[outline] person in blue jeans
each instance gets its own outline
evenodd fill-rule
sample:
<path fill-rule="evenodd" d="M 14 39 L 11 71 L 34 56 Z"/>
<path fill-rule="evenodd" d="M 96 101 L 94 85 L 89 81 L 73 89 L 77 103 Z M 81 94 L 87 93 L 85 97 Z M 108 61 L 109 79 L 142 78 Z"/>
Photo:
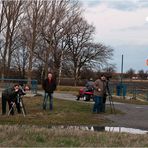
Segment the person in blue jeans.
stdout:
<path fill-rule="evenodd" d="M 97 113 L 104 112 L 104 108 L 103 99 L 104 94 L 106 94 L 106 78 L 104 74 L 102 74 L 99 79 L 97 79 L 94 83 L 94 103 L 95 101 L 93 108 L 93 113 Z"/>
<path fill-rule="evenodd" d="M 56 85 L 56 80 L 54 78 L 52 73 L 50 71 L 48 74 L 48 78 L 46 78 L 43 82 L 42 86 L 45 92 L 44 96 L 43 105 L 43 109 L 46 110 L 47 109 L 48 99 L 49 101 L 49 108 L 51 112 L 53 109 L 53 94 L 56 89 L 57 83 Z"/>

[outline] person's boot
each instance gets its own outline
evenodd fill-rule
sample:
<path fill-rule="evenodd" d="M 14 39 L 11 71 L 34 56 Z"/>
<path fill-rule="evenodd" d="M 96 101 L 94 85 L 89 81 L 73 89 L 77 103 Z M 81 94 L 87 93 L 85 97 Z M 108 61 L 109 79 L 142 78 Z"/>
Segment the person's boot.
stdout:
<path fill-rule="evenodd" d="M 46 106 L 43 106 L 43 110 L 46 110 Z"/>

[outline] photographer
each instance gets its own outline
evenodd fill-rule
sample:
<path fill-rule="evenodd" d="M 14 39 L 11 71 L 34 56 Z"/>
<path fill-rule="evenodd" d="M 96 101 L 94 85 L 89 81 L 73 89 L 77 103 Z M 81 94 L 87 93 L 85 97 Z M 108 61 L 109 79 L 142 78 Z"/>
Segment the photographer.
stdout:
<path fill-rule="evenodd" d="M 4 90 L 2 93 L 2 114 L 5 115 L 6 113 L 6 104 L 8 100 L 9 110 L 11 109 L 11 110 L 10 114 L 13 115 L 14 113 L 14 108 L 13 110 L 12 106 L 15 102 L 18 113 L 21 113 L 20 104 L 19 95 L 24 95 L 25 93 L 20 85 L 17 84 L 15 85 L 14 86 Z"/>
<path fill-rule="evenodd" d="M 95 101 L 93 108 L 93 113 L 96 113 L 105 112 L 105 108 L 106 96 L 106 85 L 107 87 L 106 80 L 106 76 L 104 74 L 100 74 L 102 75 L 94 82 L 94 103 Z"/>

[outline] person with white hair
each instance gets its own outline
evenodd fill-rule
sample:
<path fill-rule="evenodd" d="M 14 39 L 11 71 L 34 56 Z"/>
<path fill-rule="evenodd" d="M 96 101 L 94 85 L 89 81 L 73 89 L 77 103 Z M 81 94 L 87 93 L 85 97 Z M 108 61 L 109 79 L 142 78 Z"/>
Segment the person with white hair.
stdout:
<path fill-rule="evenodd" d="M 42 86 L 45 92 L 43 104 L 43 109 L 46 110 L 47 106 L 48 98 L 49 100 L 49 108 L 51 112 L 53 109 L 53 92 L 55 91 L 57 83 L 56 85 L 56 82 L 54 78 L 53 79 L 53 75 L 50 71 L 48 74 L 48 76 L 43 82 Z"/>

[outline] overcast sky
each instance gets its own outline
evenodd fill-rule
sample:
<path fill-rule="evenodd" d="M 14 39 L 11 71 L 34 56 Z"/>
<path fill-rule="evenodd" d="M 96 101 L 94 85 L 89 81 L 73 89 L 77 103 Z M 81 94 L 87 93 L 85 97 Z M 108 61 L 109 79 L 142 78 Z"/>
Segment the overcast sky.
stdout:
<path fill-rule="evenodd" d="M 124 72 L 125 72 L 131 68 L 132 68 L 137 71 L 136 72 L 142 69 L 146 72 L 148 70 L 148 66 L 146 64 L 146 59 L 148 59 L 148 0 L 80 0 L 82 3 L 83 8 L 85 9 L 84 14 L 83 12 L 84 16 L 88 21 L 88 23 L 93 24 L 96 28 L 95 41 L 100 42 L 108 46 L 111 46 L 114 50 L 114 55 L 111 62 L 116 64 L 117 70 L 119 73 L 121 70 L 121 61 L 122 53 L 124 56 Z"/>

